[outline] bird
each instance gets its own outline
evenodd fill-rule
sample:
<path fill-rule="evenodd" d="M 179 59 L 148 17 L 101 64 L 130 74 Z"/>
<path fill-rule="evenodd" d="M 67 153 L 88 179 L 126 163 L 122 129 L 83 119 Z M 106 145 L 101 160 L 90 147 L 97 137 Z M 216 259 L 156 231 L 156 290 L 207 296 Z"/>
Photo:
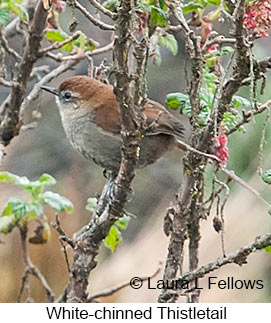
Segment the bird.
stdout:
<path fill-rule="evenodd" d="M 121 133 L 121 120 L 118 102 L 113 91 L 113 87 L 89 76 L 74 76 L 65 80 L 56 88 L 41 85 L 41 89 L 55 95 L 56 101 L 60 114 L 64 130 L 66 135 L 73 147 L 87 159 L 92 161 L 106 170 L 117 173 L 119 169 L 121 161 L 121 148 L 123 144 Z M 136 168 L 143 168 L 155 162 L 169 151 L 175 148 L 183 149 L 182 141 L 184 137 L 185 128 L 183 123 L 176 117 L 171 114 L 163 105 L 150 99 L 147 99 L 143 111 L 146 121 L 146 125 L 154 129 L 145 132 L 140 144 L 139 155 Z M 154 127 L 150 126 L 155 123 Z"/>

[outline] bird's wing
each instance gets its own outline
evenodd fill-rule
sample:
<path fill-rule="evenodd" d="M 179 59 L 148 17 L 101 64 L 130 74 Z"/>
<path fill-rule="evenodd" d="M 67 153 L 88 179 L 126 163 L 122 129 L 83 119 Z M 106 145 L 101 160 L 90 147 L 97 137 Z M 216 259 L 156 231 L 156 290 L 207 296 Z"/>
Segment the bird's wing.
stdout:
<path fill-rule="evenodd" d="M 148 100 L 145 107 L 144 112 L 147 118 L 147 126 L 146 135 L 154 135 L 160 133 L 169 134 L 167 135 L 172 135 L 183 140 L 184 136 L 185 129 L 181 121 L 179 120 L 165 109 L 162 105 L 157 102 L 150 100 Z"/>

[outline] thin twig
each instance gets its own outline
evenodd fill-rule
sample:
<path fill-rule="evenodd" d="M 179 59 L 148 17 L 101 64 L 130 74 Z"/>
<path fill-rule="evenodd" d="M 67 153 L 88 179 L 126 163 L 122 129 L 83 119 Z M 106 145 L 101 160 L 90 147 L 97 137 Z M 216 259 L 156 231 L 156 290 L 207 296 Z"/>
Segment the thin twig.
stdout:
<path fill-rule="evenodd" d="M 59 219 L 58 214 L 56 214 L 56 222 L 57 223 L 53 224 L 54 229 L 60 234 L 60 239 L 66 242 L 67 243 L 73 248 L 75 247 L 73 240 L 67 236 L 61 227 Z"/>
<path fill-rule="evenodd" d="M 89 0 L 89 1 L 93 6 L 104 14 L 108 16 L 113 20 L 115 20 L 117 17 L 117 15 L 111 11 L 107 9 L 101 4 L 98 1 L 94 0 Z"/>
<path fill-rule="evenodd" d="M 80 10 L 82 14 L 96 26 L 103 30 L 108 30 L 112 31 L 115 29 L 113 25 L 109 25 L 103 22 L 92 16 L 86 8 L 80 4 L 77 0 L 73 0 L 74 7 Z"/>
<path fill-rule="evenodd" d="M 69 244 L 72 248 L 74 248 L 74 244 L 71 238 L 67 237 L 65 233 L 61 227 L 59 219 L 58 214 L 56 214 L 55 219 L 55 224 L 53 224 L 54 229 L 60 234 L 59 239 L 64 255 L 65 260 L 67 267 L 68 272 L 70 273 L 71 269 L 70 268 L 69 257 L 68 259 L 67 249 L 66 244 L 65 246 L 64 241 Z"/>
<path fill-rule="evenodd" d="M 178 278 L 172 279 L 171 284 L 178 284 L 179 280 L 181 282 L 185 280 L 186 284 L 193 281 L 197 278 L 203 277 L 207 274 L 218 269 L 227 264 L 233 263 L 237 264 L 241 266 L 247 263 L 247 257 L 258 250 L 262 250 L 271 244 L 271 234 L 267 234 L 265 235 L 256 237 L 254 242 L 245 247 L 240 248 L 234 252 L 229 254 L 225 257 L 218 258 L 214 261 L 200 267 L 193 271 L 187 272 L 183 274 Z M 177 291 L 168 290 L 160 296 L 160 302 L 166 302 L 173 297 L 177 298 L 177 296 L 182 294 L 183 290 L 181 289 Z"/>
<path fill-rule="evenodd" d="M 200 267 L 194 271 L 185 273 L 174 280 L 184 280 L 189 282 L 195 279 L 195 278 L 199 278 L 204 276 L 209 273 L 227 264 L 232 263 L 237 264 L 241 266 L 247 263 L 247 257 L 252 253 L 256 252 L 257 250 L 261 250 L 265 248 L 271 244 L 271 234 L 266 234 L 261 236 L 257 236 L 254 241 L 248 245 L 237 250 L 229 254 L 225 257 L 218 258 L 214 261 Z"/>
<path fill-rule="evenodd" d="M 255 189 L 242 179 L 238 176 L 235 174 L 233 170 L 229 170 L 225 168 L 221 168 L 222 172 L 223 172 L 233 180 L 242 186 L 250 192 L 260 200 L 267 206 L 268 206 L 269 210 L 271 210 L 271 204 L 270 204 L 261 196 L 259 192 L 255 190 Z"/>
<path fill-rule="evenodd" d="M 1 31 L 1 27 L 0 30 L 0 42 L 1 46 L 5 49 L 6 52 L 12 56 L 18 61 L 20 62 L 22 58 L 16 51 L 9 46 L 8 41 L 6 38 L 4 33 L 2 32 Z"/>
<path fill-rule="evenodd" d="M 257 110 L 252 112 L 251 110 L 249 111 L 243 111 L 243 120 L 242 120 L 227 132 L 226 131 L 227 136 L 233 133 L 238 130 L 241 126 L 247 123 L 251 120 L 251 117 L 261 113 L 270 108 L 271 104 L 271 100 L 268 100 L 268 101 L 258 107 L 257 106 Z"/>
<path fill-rule="evenodd" d="M 28 227 L 24 226 L 20 228 L 20 234 L 22 247 L 24 264 L 25 266 L 25 270 L 24 274 L 22 278 L 22 282 L 18 297 L 18 302 L 20 302 L 23 291 L 27 283 L 29 275 L 33 275 L 34 276 L 38 279 L 45 290 L 47 296 L 48 302 L 54 302 L 55 295 L 54 294 L 46 279 L 45 278 L 37 267 L 33 265 L 30 258 L 28 254 L 27 245 L 26 238 L 27 240 L 27 228 Z"/>
<path fill-rule="evenodd" d="M 59 66 L 58 66 L 50 72 L 43 77 L 40 81 L 36 83 L 31 91 L 22 103 L 20 111 L 20 120 L 23 120 L 23 117 L 26 110 L 29 105 L 38 97 L 41 90 L 40 86 L 50 82 L 51 81 L 55 78 L 62 74 L 73 67 L 73 66 L 77 64 L 79 62 L 76 60 L 70 60 L 62 62 Z"/>
<path fill-rule="evenodd" d="M 107 289 L 104 290 L 88 297 L 87 300 L 87 302 L 91 302 L 95 299 L 99 298 L 100 297 L 105 297 L 110 296 L 122 289 L 128 286 L 131 286 L 131 280 L 128 280 L 124 282 L 111 288 Z M 158 267 L 154 273 L 153 274 L 140 277 L 139 277 L 141 282 L 151 279 L 158 275 L 162 268 L 162 263 L 163 262 L 159 261 Z"/>
<path fill-rule="evenodd" d="M 6 80 L 2 77 L 0 77 L 0 85 L 2 85 L 6 87 L 11 87 L 11 88 L 18 85 L 18 83 L 13 81 L 8 81 Z"/>
<path fill-rule="evenodd" d="M 206 42 L 205 43 L 202 48 L 203 53 L 205 53 L 207 49 L 208 49 L 214 44 L 224 45 L 225 44 L 230 44 L 234 45 L 236 43 L 236 39 L 232 38 L 227 38 L 222 35 L 220 35 Z"/>
<path fill-rule="evenodd" d="M 42 56 L 48 52 L 49 52 L 53 50 L 58 49 L 71 42 L 75 40 L 81 35 L 81 31 L 76 31 L 72 36 L 65 40 L 60 42 L 56 42 L 49 46 L 40 50 L 38 54 L 40 56 Z"/>
<path fill-rule="evenodd" d="M 78 61 L 83 59 L 87 57 L 88 56 L 92 56 L 104 53 L 109 51 L 113 49 L 114 42 L 112 41 L 104 46 L 93 50 L 94 51 L 80 52 L 76 53 L 76 54 L 64 56 L 64 55 L 60 53 L 56 54 L 50 53 L 52 52 L 47 52 L 45 55 L 53 59 L 58 62 L 60 62 L 72 60 L 76 60 Z"/>

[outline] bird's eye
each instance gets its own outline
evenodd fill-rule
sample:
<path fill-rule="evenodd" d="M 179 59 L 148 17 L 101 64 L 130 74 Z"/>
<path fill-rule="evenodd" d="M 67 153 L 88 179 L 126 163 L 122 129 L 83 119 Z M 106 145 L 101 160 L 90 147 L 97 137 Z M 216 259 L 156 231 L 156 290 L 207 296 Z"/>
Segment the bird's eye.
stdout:
<path fill-rule="evenodd" d="M 72 98 L 72 94 L 69 92 L 64 92 L 62 96 L 64 100 L 64 101 L 69 102 Z"/>

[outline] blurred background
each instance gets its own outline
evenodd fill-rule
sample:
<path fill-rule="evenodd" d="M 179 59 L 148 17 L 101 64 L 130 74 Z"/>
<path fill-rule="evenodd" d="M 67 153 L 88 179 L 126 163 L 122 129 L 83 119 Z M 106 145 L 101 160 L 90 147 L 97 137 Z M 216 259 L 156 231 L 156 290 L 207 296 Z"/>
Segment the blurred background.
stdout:
<path fill-rule="evenodd" d="M 114 286 L 135 276 L 150 275 L 157 269 L 160 260 L 165 264 L 169 239 L 163 234 L 163 219 L 170 204 L 175 202 L 175 195 L 182 181 L 181 155 L 179 151 L 174 151 L 152 166 L 138 172 L 133 184 L 134 194 L 133 199 L 127 206 L 127 210 L 135 215 L 124 234 L 122 244 L 113 255 L 103 245 L 98 258 L 98 265 L 90 276 L 89 294 Z M 65 136 L 54 100 L 49 94 L 43 92 L 31 109 L 41 111 L 42 117 L 35 129 L 24 131 L 8 146 L 1 170 L 27 176 L 32 180 L 37 179 L 42 173 L 49 173 L 57 179 L 57 186 L 51 188 L 69 199 L 74 203 L 74 211 L 71 215 L 59 214 L 62 227 L 69 237 L 81 227 L 89 222 L 90 214 L 85 208 L 88 197 L 94 196 L 102 190 L 105 180 L 99 167 L 87 161 L 72 148 Z M 253 241 L 256 236 L 271 231 L 270 218 L 267 207 L 253 195 L 237 184 L 231 184 L 231 196 L 225 208 L 225 251 L 229 253 Z M 230 277 L 237 279 L 263 280 L 265 288 L 250 290 L 206 289 L 207 277 L 199 281 L 203 288 L 200 299 L 201 302 L 271 302 L 271 256 L 263 250 L 250 256 L 247 264 L 240 267 L 234 264 L 225 266 L 210 275 L 223 279 Z M 236 133 L 229 137 L 229 156 L 228 167 L 262 193 L 267 200 L 271 202 L 271 191 L 269 186 L 263 183 L 257 174 L 259 144 L 265 115 L 255 117 L 255 121 L 246 127 L 246 134 Z M 180 33 L 177 37 L 179 44 L 179 54 L 174 57 L 167 49 L 162 49 L 162 64 L 158 67 L 150 63 L 148 71 L 149 97 L 164 104 L 166 95 L 171 92 L 185 92 L 186 87 L 184 70 L 185 52 L 183 40 Z M 22 253 L 18 229 L 7 236 L 1 236 L 0 253 L 0 302 L 16 302 L 23 272 Z M 58 234 L 52 228 L 52 237 L 46 245 L 29 245 L 29 253 L 34 264 L 38 266 L 57 296 L 63 292 L 68 280 L 68 274 L 61 246 L 58 240 Z M 220 236 L 214 231 L 211 217 L 201 223 L 200 266 L 222 255 Z M 145 283 L 141 289 L 134 291 L 129 286 L 110 297 L 100 299 L 105 302 L 156 302 L 160 290 L 149 290 Z M 83 31 L 102 46 L 110 40 L 111 34 L 91 26 L 80 14 L 75 13 L 80 23 L 77 29 Z M 11 196 L 24 197 L 22 190 L 9 184 L 0 184 L 0 208 Z M 270 37 L 257 41 L 254 51 L 256 58 L 268 57 L 271 47 Z M 36 278 L 31 277 L 31 295 L 36 302 L 46 301 L 46 295 Z M 52 82 L 51 86 L 56 86 L 64 79 L 70 76 L 87 74 L 87 62 L 82 62 L 72 71 L 68 72 Z M 263 169 L 271 168 L 269 157 L 271 150 L 270 125 L 267 126 L 264 148 Z M 61 27 L 67 31 L 72 12 L 67 11 L 60 16 Z M 258 99 L 263 102 L 270 98 L 270 73 L 268 79 L 265 94 Z M 105 56 L 111 62 L 111 53 L 94 57 L 94 64 L 99 65 Z M 0 87 L 0 103 L 7 95 L 7 88 Z M 45 209 L 50 221 L 55 222 L 55 213 L 49 209 Z M 12 47 L 19 49 L 20 43 L 16 37 L 11 40 Z M 249 98 L 249 88 L 244 88 L 238 94 Z M 153 284 L 162 277 L 163 270 L 153 279 Z M 227 25 L 218 23 L 216 29 L 221 31 Z M 39 64 L 55 65 L 50 61 L 44 60 Z M 186 299 L 181 297 L 179 301 L 182 302 Z M 72 254 L 68 250 L 71 262 Z M 36 227 L 33 222 L 32 230 Z M 7 66 L 13 62 L 7 62 Z"/>

